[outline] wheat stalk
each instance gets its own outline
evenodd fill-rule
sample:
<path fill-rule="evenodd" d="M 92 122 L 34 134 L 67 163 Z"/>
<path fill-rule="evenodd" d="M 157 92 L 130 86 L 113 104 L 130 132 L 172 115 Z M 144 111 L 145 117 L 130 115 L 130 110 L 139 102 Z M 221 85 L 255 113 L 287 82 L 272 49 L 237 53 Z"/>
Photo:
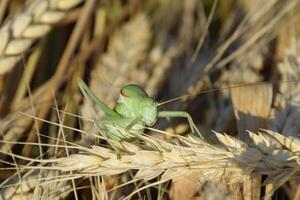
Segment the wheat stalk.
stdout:
<path fill-rule="evenodd" d="M 0 75 L 6 73 L 14 67 L 18 62 L 21 58 L 23 53 L 25 53 L 31 46 L 35 41 L 44 36 L 50 31 L 54 24 L 59 22 L 66 14 L 69 10 L 73 8 L 83 1 L 81 0 L 35 0 L 22 12 L 15 16 L 13 19 L 9 20 L 1 27 L 0 32 Z"/>

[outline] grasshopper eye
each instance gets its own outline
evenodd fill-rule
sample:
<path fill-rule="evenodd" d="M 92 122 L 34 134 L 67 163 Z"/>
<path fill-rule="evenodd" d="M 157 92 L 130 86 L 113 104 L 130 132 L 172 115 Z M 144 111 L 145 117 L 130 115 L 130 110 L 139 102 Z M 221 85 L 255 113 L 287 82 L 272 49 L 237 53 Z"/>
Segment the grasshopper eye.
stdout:
<path fill-rule="evenodd" d="M 123 88 L 120 92 L 120 95 L 124 97 L 130 97 L 124 93 Z"/>

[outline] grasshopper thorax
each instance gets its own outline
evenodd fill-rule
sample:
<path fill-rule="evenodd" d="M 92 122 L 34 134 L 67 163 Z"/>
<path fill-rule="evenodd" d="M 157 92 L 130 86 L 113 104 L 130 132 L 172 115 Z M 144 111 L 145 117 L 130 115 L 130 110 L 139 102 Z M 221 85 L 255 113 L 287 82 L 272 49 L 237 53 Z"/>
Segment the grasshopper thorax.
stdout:
<path fill-rule="evenodd" d="M 115 108 L 116 112 L 122 116 L 125 117 L 135 118 L 140 117 L 142 122 L 149 126 L 151 126 L 156 122 L 157 118 L 157 102 L 152 98 L 148 96 L 144 89 L 137 85 L 131 84 L 122 88 L 118 101 L 118 102 Z"/>

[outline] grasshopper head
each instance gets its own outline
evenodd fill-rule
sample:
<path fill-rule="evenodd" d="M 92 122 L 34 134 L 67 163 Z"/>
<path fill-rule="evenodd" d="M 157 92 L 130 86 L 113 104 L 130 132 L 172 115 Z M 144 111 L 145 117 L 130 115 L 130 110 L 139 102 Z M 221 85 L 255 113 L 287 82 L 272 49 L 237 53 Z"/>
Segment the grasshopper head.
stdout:
<path fill-rule="evenodd" d="M 144 121 L 146 125 L 151 126 L 153 126 L 157 120 L 157 113 L 158 115 L 157 106 L 157 102 L 151 98 L 149 97 L 142 101 L 142 107 L 140 112 L 142 116 L 142 120 Z"/>
<path fill-rule="evenodd" d="M 126 113 L 126 116 L 134 117 L 141 116 L 142 120 L 146 125 L 151 126 L 156 122 L 157 118 L 157 103 L 155 100 L 148 96 L 144 89 L 137 85 L 131 84 L 126 86 L 120 91 L 120 97 L 118 101 L 118 103 L 119 103 L 123 104 L 124 108 L 124 113 Z"/>

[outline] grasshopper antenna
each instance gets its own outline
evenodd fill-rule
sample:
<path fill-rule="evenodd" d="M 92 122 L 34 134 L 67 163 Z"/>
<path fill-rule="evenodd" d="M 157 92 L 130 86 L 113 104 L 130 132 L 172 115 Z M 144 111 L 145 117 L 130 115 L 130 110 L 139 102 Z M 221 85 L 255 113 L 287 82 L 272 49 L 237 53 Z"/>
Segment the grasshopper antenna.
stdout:
<path fill-rule="evenodd" d="M 271 83 L 272 85 L 272 82 L 256 82 L 258 83 L 241 84 L 228 87 L 215 88 L 198 92 L 194 94 L 188 94 L 184 95 L 161 102 L 156 105 L 159 106 L 175 101 L 189 97 L 197 96 L 197 95 L 211 92 L 215 92 L 223 90 L 243 87 L 247 87 L 261 85 L 267 84 Z M 286 84 L 287 83 L 296 82 L 300 81 L 300 80 L 286 80 L 282 81 L 275 82 L 277 83 L 282 83 Z M 274 81 L 273 83 L 275 83 Z"/>

